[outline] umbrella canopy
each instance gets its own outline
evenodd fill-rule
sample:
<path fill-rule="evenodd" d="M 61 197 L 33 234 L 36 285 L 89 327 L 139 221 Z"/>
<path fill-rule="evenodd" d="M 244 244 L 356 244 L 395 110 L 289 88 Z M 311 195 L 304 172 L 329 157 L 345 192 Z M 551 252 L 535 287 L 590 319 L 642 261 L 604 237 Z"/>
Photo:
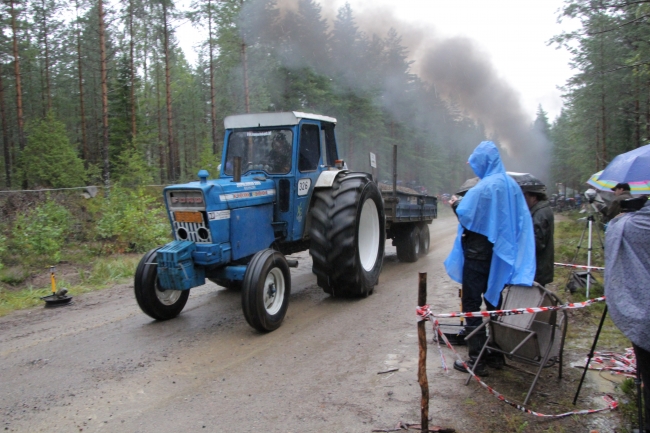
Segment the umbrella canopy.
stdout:
<path fill-rule="evenodd" d="M 474 178 L 467 179 L 461 186 L 457 192 L 456 191 L 456 195 L 463 196 L 464 196 L 467 191 L 473 187 L 478 183 L 480 179 L 478 177 L 474 177 Z"/>
<path fill-rule="evenodd" d="M 619 183 L 629 183 L 632 194 L 650 194 L 650 144 L 616 156 L 605 169 L 592 175 L 586 182 L 598 189 L 606 191 L 610 190 Z"/>
<path fill-rule="evenodd" d="M 603 170 L 595 173 L 588 179 L 586 183 L 600 190 L 606 191 L 610 191 L 618 182 L 601 179 L 601 175 Z"/>
<path fill-rule="evenodd" d="M 631 187 L 633 183 L 637 182 L 646 183 L 650 182 L 650 144 L 616 156 L 607 166 L 603 171 L 600 178 L 607 180 L 612 180 L 618 183 L 629 183 Z"/>
<path fill-rule="evenodd" d="M 540 180 L 531 174 L 527 173 L 507 172 L 507 174 L 513 178 L 519 185 L 524 191 L 533 192 L 546 192 L 546 187 L 544 183 Z"/>
<path fill-rule="evenodd" d="M 523 190 L 533 192 L 546 192 L 546 187 L 539 179 L 528 173 L 508 172 L 506 173 L 517 182 Z M 477 176 L 466 180 L 459 189 L 456 194 L 461 196 L 478 183 L 480 179 Z"/>

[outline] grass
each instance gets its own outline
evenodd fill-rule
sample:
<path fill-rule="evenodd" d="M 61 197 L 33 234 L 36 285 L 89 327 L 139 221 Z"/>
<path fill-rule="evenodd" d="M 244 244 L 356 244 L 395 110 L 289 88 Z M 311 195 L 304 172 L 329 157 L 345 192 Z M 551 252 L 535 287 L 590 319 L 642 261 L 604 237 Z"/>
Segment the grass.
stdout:
<path fill-rule="evenodd" d="M 622 417 L 628 421 L 630 425 L 637 426 L 638 424 L 638 415 L 637 398 L 638 396 L 636 388 L 635 380 L 631 378 L 626 378 L 620 385 L 620 389 L 624 396 L 625 397 L 619 400 L 619 409 L 622 413 Z M 626 433 L 632 430 L 625 429 L 621 433 Z M 640 405 L 643 409 L 643 400 Z"/>
<path fill-rule="evenodd" d="M 73 283 L 62 278 L 56 281 L 56 288 L 67 288 L 71 296 L 103 289 L 112 285 L 132 281 L 140 256 L 132 255 L 122 255 L 118 256 L 104 257 L 96 259 L 89 271 L 82 268 L 77 270 L 78 274 Z M 44 304 L 40 298 L 51 294 L 51 287 L 49 281 L 47 285 L 39 287 L 29 286 L 25 288 L 14 289 L 0 285 L 0 317 L 14 311 Z M 5 269 L 0 272 L 0 280 L 6 283 L 13 280 L 6 275 L 20 273 L 20 270 L 9 270 Z"/>

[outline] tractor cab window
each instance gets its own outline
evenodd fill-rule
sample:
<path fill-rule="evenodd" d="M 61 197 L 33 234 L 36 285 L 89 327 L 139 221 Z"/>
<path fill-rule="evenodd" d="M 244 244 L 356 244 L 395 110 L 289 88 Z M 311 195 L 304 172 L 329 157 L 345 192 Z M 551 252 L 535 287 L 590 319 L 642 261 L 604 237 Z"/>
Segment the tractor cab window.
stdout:
<path fill-rule="evenodd" d="M 320 137 L 319 128 L 317 125 L 309 124 L 304 124 L 301 126 L 300 137 L 300 147 L 298 167 L 301 172 L 309 171 L 313 171 L 317 169 L 320 159 Z"/>
<path fill-rule="evenodd" d="M 334 129 L 335 124 L 323 122 L 322 127 L 324 135 L 324 143 L 326 159 L 325 164 L 329 166 L 335 166 L 335 162 L 338 157 Z"/>
<path fill-rule="evenodd" d="M 233 175 L 234 157 L 241 156 L 242 164 L 242 173 L 253 170 L 262 170 L 272 174 L 286 174 L 291 170 L 293 133 L 288 129 L 262 130 L 256 129 L 255 130 L 239 131 L 234 132 L 229 136 L 225 170 L 225 175 Z"/>

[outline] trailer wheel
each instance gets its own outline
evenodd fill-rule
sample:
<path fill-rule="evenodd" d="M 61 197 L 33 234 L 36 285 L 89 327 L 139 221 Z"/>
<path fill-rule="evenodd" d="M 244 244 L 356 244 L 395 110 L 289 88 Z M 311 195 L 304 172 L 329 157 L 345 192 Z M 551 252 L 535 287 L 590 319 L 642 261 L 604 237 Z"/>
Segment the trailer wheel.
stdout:
<path fill-rule="evenodd" d="M 287 312 L 291 287 L 291 279 L 289 267 L 283 254 L 271 249 L 265 249 L 255 254 L 249 264 L 245 273 L 242 288 L 242 308 L 246 319 L 250 326 L 261 332 L 269 332 L 279 328 Z"/>
<path fill-rule="evenodd" d="M 179 315 L 187 302 L 190 290 L 165 290 L 160 287 L 157 272 L 157 250 L 160 248 L 155 248 L 146 253 L 140 261 L 136 269 L 134 281 L 134 291 L 137 302 L 142 311 L 149 316 L 157 320 L 166 320 L 171 319 Z"/>
<path fill-rule="evenodd" d="M 312 270 L 317 275 L 317 283 L 325 292 L 335 296 L 364 297 L 370 295 L 378 281 L 383 261 L 385 238 L 385 216 L 381 194 L 368 174 L 345 172 L 336 177 L 331 188 L 315 191 L 311 217 L 310 237 L 311 241 L 310 248 L 313 264 Z"/>
<path fill-rule="evenodd" d="M 419 251 L 420 256 L 425 256 L 429 253 L 430 243 L 430 233 L 429 229 L 428 224 L 424 223 L 420 225 L 420 235 L 419 233 L 420 241 L 420 253 Z"/>
<path fill-rule="evenodd" d="M 417 262 L 420 252 L 420 228 L 416 225 L 410 225 L 399 233 L 395 241 L 396 250 L 398 259 L 402 262 Z"/>

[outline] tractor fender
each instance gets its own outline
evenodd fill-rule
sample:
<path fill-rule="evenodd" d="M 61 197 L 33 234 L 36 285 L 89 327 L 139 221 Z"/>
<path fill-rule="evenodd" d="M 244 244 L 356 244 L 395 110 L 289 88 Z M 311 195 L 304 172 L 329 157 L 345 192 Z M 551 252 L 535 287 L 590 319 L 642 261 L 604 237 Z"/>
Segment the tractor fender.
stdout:
<path fill-rule="evenodd" d="M 333 184 L 336 177 L 342 170 L 335 169 L 333 170 L 331 169 L 326 171 L 321 172 L 315 184 L 314 188 L 328 187 L 332 187 Z"/>

